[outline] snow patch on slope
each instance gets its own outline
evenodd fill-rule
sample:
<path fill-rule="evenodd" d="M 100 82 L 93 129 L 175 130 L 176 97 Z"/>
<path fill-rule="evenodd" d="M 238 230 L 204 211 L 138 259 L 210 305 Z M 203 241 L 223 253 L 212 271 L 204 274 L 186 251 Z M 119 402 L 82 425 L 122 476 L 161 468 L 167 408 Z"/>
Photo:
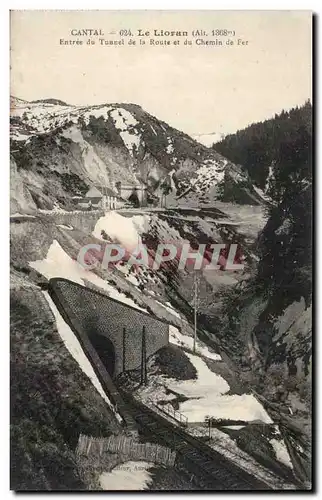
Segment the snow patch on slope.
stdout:
<path fill-rule="evenodd" d="M 90 120 L 91 115 L 92 116 L 96 118 L 100 118 L 103 117 L 104 119 L 108 119 L 109 113 L 113 108 L 111 106 L 107 105 L 102 105 L 104 106 L 100 106 L 92 108 L 86 112 L 83 113 L 83 118 L 86 124 L 88 125 Z"/>
<path fill-rule="evenodd" d="M 210 415 L 215 418 L 219 419 L 223 418 L 236 420 L 251 421 L 259 420 L 265 423 L 272 423 L 272 421 L 262 406 L 253 395 L 246 394 L 240 395 L 225 395 L 230 389 L 228 383 L 220 376 L 212 372 L 201 358 L 192 354 L 186 353 L 187 357 L 195 367 L 197 371 L 197 380 L 177 381 L 171 379 L 167 384 L 168 388 L 190 399 L 179 404 L 179 411 L 187 417 L 189 422 L 203 422 L 206 416 Z"/>
<path fill-rule="evenodd" d="M 188 350 L 193 350 L 193 338 L 187 335 L 182 334 L 177 328 L 170 324 L 169 329 L 169 339 L 171 343 L 180 347 L 184 347 L 190 349 Z M 204 344 L 198 339 L 196 339 L 196 353 L 200 355 L 216 361 L 221 360 L 221 356 L 219 354 L 211 352 L 206 344 Z"/>
<path fill-rule="evenodd" d="M 140 142 L 140 136 L 134 127 L 138 124 L 137 120 L 134 117 L 130 112 L 122 108 L 115 108 L 110 114 L 114 121 L 116 128 L 120 131 L 120 135 L 122 139 L 130 154 L 133 155 L 133 152 L 139 148 Z"/>
<path fill-rule="evenodd" d="M 102 239 L 102 230 L 106 233 L 112 241 L 121 245 L 128 251 L 133 251 L 136 247 L 142 243 L 140 234 L 146 230 L 149 222 L 149 216 L 144 216 L 138 215 L 130 218 L 128 217 L 124 217 L 115 211 L 110 211 L 98 220 L 92 233 L 97 239 Z"/>
<path fill-rule="evenodd" d="M 269 172 L 266 180 L 265 189 L 265 194 L 268 191 L 270 183 L 274 176 L 274 169 L 272 163 L 269 167 Z"/>
<path fill-rule="evenodd" d="M 129 490 L 143 490 L 147 488 L 152 481 L 152 477 L 148 470 L 155 465 L 152 463 L 141 461 L 128 461 L 113 468 L 111 472 L 105 472 L 100 475 L 99 481 L 103 490 L 112 490 L 116 491 Z"/>
<path fill-rule="evenodd" d="M 78 125 L 80 117 L 87 126 L 90 121 L 91 117 L 97 118 L 101 117 L 106 120 L 110 117 L 113 119 L 116 129 L 118 129 L 121 137 L 130 154 L 133 156 L 134 150 L 137 150 L 140 144 L 140 136 L 135 127 L 138 123 L 132 114 L 128 111 L 114 105 L 101 105 L 89 107 L 75 106 L 65 106 L 46 103 L 30 103 L 26 102 L 24 105 L 12 107 L 11 116 L 21 120 L 21 125 L 14 123 L 11 128 L 12 138 L 19 140 L 26 140 L 31 136 L 35 134 L 43 134 L 64 126 L 68 124 Z M 29 135 L 27 135 L 25 130 L 21 131 L 21 127 L 27 128 Z M 91 153 L 91 148 L 88 144 L 89 153 Z"/>
<path fill-rule="evenodd" d="M 173 141 L 172 143 L 172 138 L 168 136 L 167 138 L 168 144 L 166 148 L 167 155 L 168 154 L 170 155 L 173 154 L 174 150 Z"/>
<path fill-rule="evenodd" d="M 68 350 L 72 356 L 97 390 L 104 400 L 114 412 L 118 420 L 122 423 L 122 419 L 120 416 L 115 410 L 109 399 L 103 389 L 95 373 L 91 364 L 85 354 L 77 338 L 68 325 L 63 319 L 47 291 L 42 292 L 52 311 L 55 318 L 58 332 Z"/>
<path fill-rule="evenodd" d="M 225 175 L 225 171 L 227 164 L 227 160 L 217 161 L 219 160 L 210 159 L 205 161 L 196 171 L 194 177 L 190 179 L 189 185 L 184 193 L 180 194 L 180 198 L 185 198 L 185 203 L 191 203 L 190 198 L 195 199 L 195 194 L 200 196 L 205 195 L 212 200 L 216 197 L 218 186 L 224 179 Z"/>
<path fill-rule="evenodd" d="M 269 440 L 274 449 L 276 456 L 277 460 L 279 461 L 288 467 L 292 469 L 293 469 L 293 465 L 290 458 L 287 448 L 284 442 L 285 441 L 281 441 L 274 438 L 274 439 Z"/>
<path fill-rule="evenodd" d="M 29 262 L 30 266 L 48 279 L 56 277 L 61 277 L 69 280 L 84 286 L 87 280 L 116 300 L 142 311 L 147 312 L 146 310 L 138 306 L 133 300 L 117 290 L 114 287 L 91 271 L 85 269 L 75 260 L 71 259 L 67 253 L 66 253 L 55 239 L 49 248 L 49 250 L 45 259 Z"/>
<path fill-rule="evenodd" d="M 175 316 L 179 319 L 181 319 L 181 315 L 172 307 L 171 303 L 167 302 L 168 303 L 164 304 L 161 302 L 157 300 L 156 299 L 156 303 L 157 303 L 165 309 L 171 314 Z"/>
<path fill-rule="evenodd" d="M 266 201 L 271 201 L 271 200 L 265 193 L 262 189 L 258 187 L 254 184 L 253 186 L 255 191 L 256 191 L 256 193 Z"/>

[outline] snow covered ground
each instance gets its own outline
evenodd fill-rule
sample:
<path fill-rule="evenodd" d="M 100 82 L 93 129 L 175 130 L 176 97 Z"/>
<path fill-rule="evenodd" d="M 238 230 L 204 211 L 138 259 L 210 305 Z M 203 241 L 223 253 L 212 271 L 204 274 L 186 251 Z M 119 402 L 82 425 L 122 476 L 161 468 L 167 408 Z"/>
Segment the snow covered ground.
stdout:
<path fill-rule="evenodd" d="M 225 395 L 230 389 L 228 383 L 220 376 L 212 372 L 201 358 L 192 354 L 186 353 L 187 357 L 195 367 L 197 371 L 197 380 L 176 381 L 171 378 L 167 384 L 168 388 L 190 399 L 179 404 L 179 411 L 187 417 L 189 422 L 203 422 L 205 417 L 209 415 L 218 419 L 228 419 L 248 421 L 253 421 L 257 420 L 267 423 L 272 423 L 272 421 L 260 403 L 251 394 L 235 395 Z"/>
<path fill-rule="evenodd" d="M 292 469 L 293 469 L 293 465 L 290 458 L 287 448 L 283 440 L 278 440 L 274 438 L 270 440 L 270 442 L 274 449 L 276 456 L 277 460 L 279 461 L 288 467 Z"/>
<path fill-rule="evenodd" d="M 149 215 L 136 215 L 132 217 L 124 217 L 115 211 L 109 211 L 97 221 L 92 235 L 99 239 L 102 239 L 102 231 L 104 231 L 112 241 L 121 245 L 129 252 L 133 251 L 136 247 L 142 243 L 140 234 L 147 229 L 149 221 Z"/>
<path fill-rule="evenodd" d="M 225 168 L 227 161 L 220 162 L 213 160 L 206 160 L 204 165 L 201 166 L 196 172 L 196 178 L 191 179 L 191 183 L 194 187 L 197 193 L 203 192 L 210 188 L 213 184 L 217 184 L 224 179 L 225 172 Z"/>
<path fill-rule="evenodd" d="M 165 304 L 161 303 L 160 301 L 156 300 L 156 304 L 157 303 L 164 308 L 171 314 L 175 316 L 179 319 L 181 319 L 181 317 L 179 313 L 173 308 L 169 302 L 168 302 Z"/>
<path fill-rule="evenodd" d="M 119 131 L 121 137 L 126 147 L 132 156 L 135 149 L 137 150 L 140 145 L 140 136 L 136 129 L 134 128 L 138 123 L 132 114 L 128 111 L 122 108 L 116 108 L 111 111 L 110 115 L 114 121 L 115 126 Z"/>
<path fill-rule="evenodd" d="M 193 350 L 193 338 L 190 336 L 182 334 L 176 327 L 170 325 L 169 330 L 169 337 L 170 343 L 174 344 L 180 347 L 184 347 Z M 221 360 L 221 356 L 219 354 L 211 352 L 206 344 L 205 344 L 198 339 L 196 341 L 196 353 L 200 355 L 216 361 Z"/>
<path fill-rule="evenodd" d="M 152 477 L 148 470 L 155 465 L 149 462 L 139 461 L 129 461 L 115 467 L 112 471 L 101 474 L 100 479 L 100 484 L 103 490 L 145 490 L 152 482 Z"/>
<path fill-rule="evenodd" d="M 68 325 L 63 319 L 47 291 L 42 292 L 52 311 L 55 318 L 58 332 L 66 347 L 81 369 L 91 381 L 93 385 L 115 414 L 118 420 L 122 423 L 122 419 L 118 413 L 116 413 L 114 408 L 102 387 L 95 373 L 91 364 L 85 354 L 77 338 Z"/>
<path fill-rule="evenodd" d="M 254 184 L 253 186 L 255 191 L 257 192 L 257 194 L 263 198 L 263 200 L 267 201 L 271 201 L 271 198 L 267 195 L 265 193 L 262 189 L 258 187 Z"/>
<path fill-rule="evenodd" d="M 132 266 L 126 263 L 117 263 L 115 266 L 116 269 L 123 274 L 126 280 L 130 282 L 135 286 L 136 286 L 140 285 L 139 274 L 134 274 L 131 269 Z"/>
<path fill-rule="evenodd" d="M 230 389 L 230 387 L 226 380 L 209 369 L 202 357 L 185 352 L 185 354 L 196 369 L 198 378 L 189 380 L 181 381 L 158 374 L 151 374 L 149 377 L 149 382 L 148 386 L 139 388 L 137 394 L 140 399 L 148 404 L 152 403 L 156 404 L 159 401 L 170 401 L 176 399 L 175 394 L 167 392 L 170 390 L 187 398 L 184 402 L 179 402 L 179 410 L 183 415 L 187 417 L 189 423 L 203 423 L 206 416 L 211 416 L 217 419 L 222 419 L 241 420 L 247 422 L 251 422 L 256 421 L 271 424 L 272 420 L 262 406 L 253 395 L 249 394 L 235 395 L 227 395 Z"/>
<path fill-rule="evenodd" d="M 70 231 L 74 230 L 73 226 L 69 225 L 61 224 L 56 224 L 56 226 L 63 229 L 70 230 Z"/>
<path fill-rule="evenodd" d="M 166 392 L 169 389 L 190 399 L 179 403 L 179 411 L 188 418 L 188 422 L 196 424 L 187 427 L 187 432 L 197 437 L 208 436 L 208 429 L 204 425 L 204 418 L 208 415 L 217 418 L 224 418 L 238 420 L 263 422 L 269 424 L 273 423 L 261 404 L 251 394 L 235 395 L 227 396 L 226 394 L 230 389 L 229 385 L 225 379 L 211 371 L 201 357 L 185 353 L 197 371 L 197 379 L 182 381 L 168 378 L 163 375 L 153 374 L 149 375 L 149 385 L 138 390 L 137 396 L 148 405 L 162 401 L 178 401 L 176 394 Z M 222 430 L 212 427 L 211 432 L 211 440 L 209 446 L 236 463 L 240 467 L 253 474 L 274 489 L 295 489 L 294 485 L 290 484 L 279 478 L 250 455 L 241 449 L 233 439 Z M 276 453 L 276 459 L 291 468 L 292 466 L 287 450 L 281 435 L 277 432 L 278 436 L 270 441 Z M 225 426 L 236 431 L 243 428 L 243 425 Z M 153 406 L 155 412 L 157 407 Z"/>
<path fill-rule="evenodd" d="M 35 216 L 33 215 L 28 214 L 14 213 L 15 214 L 10 214 L 10 217 L 14 218 L 12 217 L 19 218 L 19 217 L 26 218 L 35 218 Z"/>
<path fill-rule="evenodd" d="M 77 261 L 72 259 L 63 249 L 55 239 L 49 248 L 45 259 L 29 262 L 30 266 L 48 279 L 56 277 L 63 277 L 81 285 L 85 286 L 85 280 L 90 282 L 105 292 L 111 297 L 121 302 L 146 312 L 146 309 L 142 308 L 136 304 L 133 300 L 117 290 L 114 287 L 91 271 L 84 269 Z"/>
<path fill-rule="evenodd" d="M 12 126 L 11 136 L 17 140 L 28 140 L 33 134 L 45 133 L 63 126 L 67 123 L 78 124 L 80 117 L 87 125 L 91 117 L 107 119 L 111 118 L 123 141 L 130 154 L 142 144 L 141 136 L 136 128 L 138 123 L 134 116 L 127 110 L 116 105 L 112 105 L 78 106 L 63 105 L 40 102 L 34 103 L 26 102 L 18 103 L 16 100 L 11 110 L 11 116 L 20 118 L 23 123 L 27 122 L 29 134 L 25 134 L 20 131 L 20 127 L 16 125 Z"/>

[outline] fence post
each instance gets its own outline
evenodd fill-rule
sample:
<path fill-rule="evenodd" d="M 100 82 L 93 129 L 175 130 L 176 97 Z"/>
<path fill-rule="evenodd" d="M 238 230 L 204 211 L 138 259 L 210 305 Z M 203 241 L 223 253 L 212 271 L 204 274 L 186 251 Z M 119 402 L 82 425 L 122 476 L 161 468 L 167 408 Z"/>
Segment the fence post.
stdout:
<path fill-rule="evenodd" d="M 145 335 L 145 327 L 144 325 L 142 330 L 141 355 L 141 385 L 143 385 L 144 379 L 144 359 L 145 361 L 144 353 Z"/>
<path fill-rule="evenodd" d="M 143 326 L 142 338 L 143 344 L 143 354 L 144 372 L 144 385 L 147 385 L 147 362 L 146 343 L 146 328 L 147 327 Z"/>
<path fill-rule="evenodd" d="M 126 368 L 126 358 L 125 360 L 126 352 L 126 330 L 124 326 L 123 331 L 123 372 L 125 372 Z"/>
<path fill-rule="evenodd" d="M 91 442 L 89 438 L 87 436 L 87 441 L 86 445 L 87 443 L 87 447 L 86 454 L 88 455 L 90 451 L 91 446 Z"/>

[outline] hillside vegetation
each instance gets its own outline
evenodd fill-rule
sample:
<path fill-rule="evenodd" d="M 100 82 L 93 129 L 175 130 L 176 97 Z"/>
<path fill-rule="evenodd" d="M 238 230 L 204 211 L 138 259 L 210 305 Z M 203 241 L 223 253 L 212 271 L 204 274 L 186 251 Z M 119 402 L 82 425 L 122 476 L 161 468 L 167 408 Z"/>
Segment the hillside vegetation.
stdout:
<path fill-rule="evenodd" d="M 112 432 L 117 432 L 120 427 L 113 413 L 68 351 L 58 333 L 54 318 L 40 290 L 35 287 L 30 287 L 22 277 L 23 287 L 13 287 L 11 291 L 11 488 L 17 491 L 34 490 L 60 490 L 87 489 L 87 485 L 80 479 L 76 463 L 75 450 L 80 432 L 95 436 L 107 436 Z"/>
<path fill-rule="evenodd" d="M 226 157 L 231 161 L 242 166 L 243 170 L 247 172 L 253 183 L 266 192 L 275 201 L 281 202 L 287 186 L 302 179 L 311 179 L 311 160 L 312 150 L 311 146 L 312 136 L 312 105 L 308 100 L 303 106 L 293 108 L 288 111 L 283 111 L 272 118 L 264 121 L 255 123 L 242 130 L 238 130 L 235 134 L 228 135 L 221 141 L 213 145 L 213 149 Z"/>
<path fill-rule="evenodd" d="M 258 239 L 259 263 L 256 275 L 247 282 L 240 283 L 226 294 L 218 323 L 218 335 L 228 351 L 237 359 L 239 364 L 248 366 L 252 370 L 255 383 L 260 391 L 274 401 L 292 407 L 298 421 L 302 419 L 308 424 L 311 410 L 310 392 L 311 382 L 311 332 L 312 256 L 312 129 L 311 103 L 307 102 L 302 108 L 296 108 L 263 123 L 255 124 L 215 145 L 222 151 L 230 145 L 230 157 L 238 161 L 244 161 L 244 168 L 263 186 L 267 164 L 274 161 L 274 167 L 270 177 L 268 190 L 272 203 L 267 210 L 269 218 Z"/>

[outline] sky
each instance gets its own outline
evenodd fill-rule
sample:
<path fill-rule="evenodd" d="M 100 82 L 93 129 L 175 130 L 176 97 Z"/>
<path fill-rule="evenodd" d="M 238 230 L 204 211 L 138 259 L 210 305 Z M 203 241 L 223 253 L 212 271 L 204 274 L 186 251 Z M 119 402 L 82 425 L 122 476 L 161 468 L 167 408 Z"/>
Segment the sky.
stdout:
<path fill-rule="evenodd" d="M 56 98 L 75 105 L 101 104 L 108 102 L 134 102 L 158 118 L 189 134 L 232 133 L 254 122 L 268 118 L 284 109 L 303 104 L 311 95 L 311 13 L 306 11 L 11 11 L 11 95 L 28 100 Z M 101 29 L 104 34 L 91 39 L 96 41 L 95 45 L 62 45 L 59 40 L 89 40 L 86 36 L 71 35 L 71 30 Z M 120 46 L 101 45 L 97 39 L 120 40 L 120 29 L 131 30 L 131 38 L 137 44 Z M 188 31 L 188 36 L 163 37 L 154 35 L 153 29 Z M 152 40 L 179 40 L 179 45 L 150 46 Z M 223 46 L 196 45 L 196 40 L 216 40 L 223 40 Z M 212 29 L 226 29 L 236 33 L 225 37 L 211 36 Z M 138 29 L 150 32 L 150 36 L 144 37 L 145 45 L 139 45 Z M 209 35 L 192 37 L 192 30 L 205 30 Z M 186 38 L 192 41 L 192 45 L 183 45 Z M 233 41 L 234 45 L 226 45 L 227 38 Z M 248 44 L 238 45 L 238 38 Z"/>

